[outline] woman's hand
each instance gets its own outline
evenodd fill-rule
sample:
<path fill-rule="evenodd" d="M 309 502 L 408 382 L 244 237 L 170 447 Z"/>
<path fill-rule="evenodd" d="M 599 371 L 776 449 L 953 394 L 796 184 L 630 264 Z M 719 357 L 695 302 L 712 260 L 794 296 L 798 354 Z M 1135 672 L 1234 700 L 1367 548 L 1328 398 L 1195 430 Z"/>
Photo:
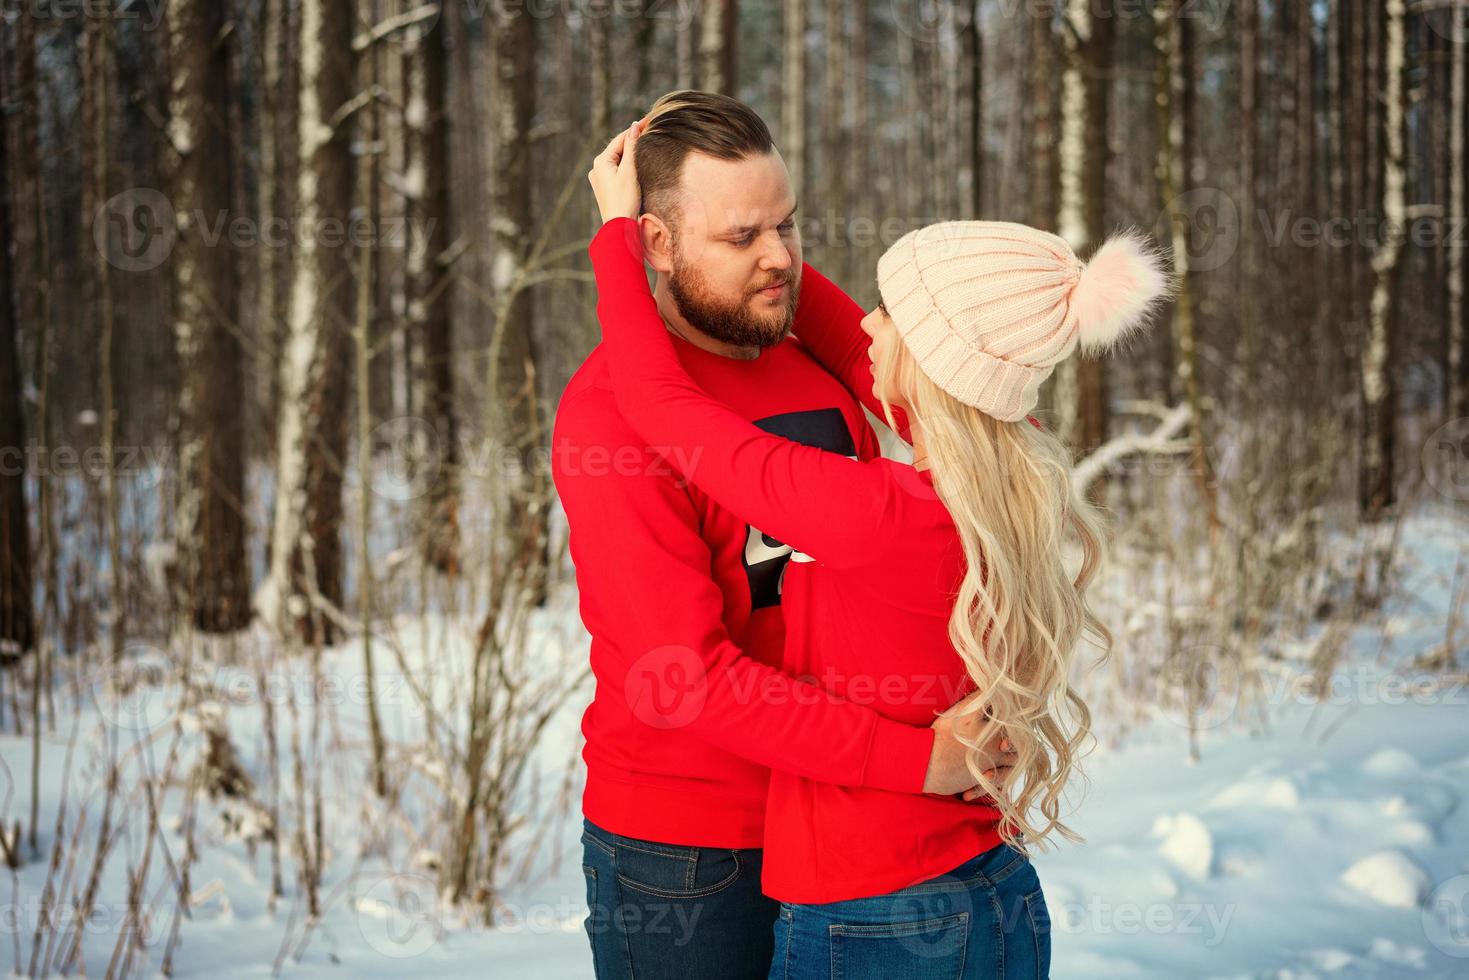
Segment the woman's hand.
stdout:
<path fill-rule="evenodd" d="M 604 223 L 618 217 L 637 218 L 640 212 L 641 194 L 635 167 L 635 142 L 643 127 L 641 119 L 618 134 L 594 160 L 593 165 L 587 176 L 592 188 Z"/>
<path fill-rule="evenodd" d="M 1001 765 L 995 768 L 984 770 L 984 775 L 1002 791 L 1004 790 L 1006 781 L 1014 767 L 1010 765 Z M 963 801 L 970 802 L 983 799 L 993 800 L 992 796 L 984 791 L 981 786 L 974 786 L 962 794 Z M 1005 751 L 1009 750 L 1008 742 L 1002 742 L 1000 748 Z"/>
<path fill-rule="evenodd" d="M 961 739 L 971 742 L 977 739 L 987 715 L 946 713 L 937 718 L 931 726 L 936 734 L 923 792 L 940 795 L 952 795 L 963 793 L 966 801 L 982 798 L 986 795 L 976 783 L 967 766 L 968 748 Z M 981 748 L 981 769 L 991 781 L 1001 782 L 1017 759 L 1017 755 L 1001 730 L 996 730 Z M 961 705 L 975 698 L 978 694 L 967 697 Z"/>

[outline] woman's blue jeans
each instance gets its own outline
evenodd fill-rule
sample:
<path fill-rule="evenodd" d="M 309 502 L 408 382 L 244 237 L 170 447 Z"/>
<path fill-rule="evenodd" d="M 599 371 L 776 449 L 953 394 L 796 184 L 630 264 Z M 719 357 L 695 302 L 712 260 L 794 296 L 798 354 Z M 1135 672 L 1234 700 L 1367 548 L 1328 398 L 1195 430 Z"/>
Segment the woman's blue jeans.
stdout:
<path fill-rule="evenodd" d="M 899 891 L 875 897 L 821 904 L 782 904 L 775 926 L 775 949 L 769 980 L 1042 980 L 1049 977 L 1052 926 L 1038 877 L 1027 856 L 1002 843 L 939 877 Z"/>

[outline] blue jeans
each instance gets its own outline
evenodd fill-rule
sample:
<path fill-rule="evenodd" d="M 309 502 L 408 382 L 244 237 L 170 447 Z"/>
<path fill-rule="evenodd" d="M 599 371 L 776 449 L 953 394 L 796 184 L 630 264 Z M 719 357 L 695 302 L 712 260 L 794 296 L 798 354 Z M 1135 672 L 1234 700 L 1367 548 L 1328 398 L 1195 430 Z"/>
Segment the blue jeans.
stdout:
<path fill-rule="evenodd" d="M 776 955 L 768 978 L 776 980 L 1047 980 L 1050 966 L 1050 919 L 1038 877 L 1027 856 L 1002 843 L 937 878 L 886 895 L 824 904 L 782 904 L 775 930 Z"/>
<path fill-rule="evenodd" d="M 760 893 L 762 850 L 692 847 L 657 843 L 615 834 L 584 820 L 584 872 L 590 913 L 586 922 L 597 980 L 764 980 L 769 973 L 778 903 Z"/>

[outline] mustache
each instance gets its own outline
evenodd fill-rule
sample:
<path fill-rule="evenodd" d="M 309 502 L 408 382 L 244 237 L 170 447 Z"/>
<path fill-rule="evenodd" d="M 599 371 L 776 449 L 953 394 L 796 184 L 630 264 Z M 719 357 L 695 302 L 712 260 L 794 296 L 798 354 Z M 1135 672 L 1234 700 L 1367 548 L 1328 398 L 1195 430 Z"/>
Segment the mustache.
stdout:
<path fill-rule="evenodd" d="M 789 274 L 783 274 L 762 283 L 755 287 L 753 291 L 757 291 L 779 285 L 792 284 L 795 278 Z"/>

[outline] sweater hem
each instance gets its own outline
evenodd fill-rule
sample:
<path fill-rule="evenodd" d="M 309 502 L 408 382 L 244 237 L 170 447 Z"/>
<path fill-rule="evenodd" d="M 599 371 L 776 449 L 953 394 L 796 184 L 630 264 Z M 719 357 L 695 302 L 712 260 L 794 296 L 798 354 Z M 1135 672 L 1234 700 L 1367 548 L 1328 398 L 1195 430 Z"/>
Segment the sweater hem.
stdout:
<path fill-rule="evenodd" d="M 708 792 L 694 786 L 671 788 L 618 777 L 589 769 L 583 796 L 583 814 L 588 820 L 610 832 L 647 841 L 684 846 L 742 849 L 757 849 L 763 846 L 765 792 L 747 803 L 733 793 Z"/>
<path fill-rule="evenodd" d="M 924 883 L 948 873 L 968 861 L 1003 842 L 997 824 L 992 829 L 969 840 L 956 844 L 920 861 L 909 862 L 885 872 L 863 876 L 820 875 L 799 880 L 781 878 L 770 874 L 771 866 L 776 863 L 767 852 L 762 877 L 762 891 L 769 897 L 788 904 L 819 905 L 882 896 Z M 791 866 L 809 872 L 812 863 L 792 860 Z"/>

